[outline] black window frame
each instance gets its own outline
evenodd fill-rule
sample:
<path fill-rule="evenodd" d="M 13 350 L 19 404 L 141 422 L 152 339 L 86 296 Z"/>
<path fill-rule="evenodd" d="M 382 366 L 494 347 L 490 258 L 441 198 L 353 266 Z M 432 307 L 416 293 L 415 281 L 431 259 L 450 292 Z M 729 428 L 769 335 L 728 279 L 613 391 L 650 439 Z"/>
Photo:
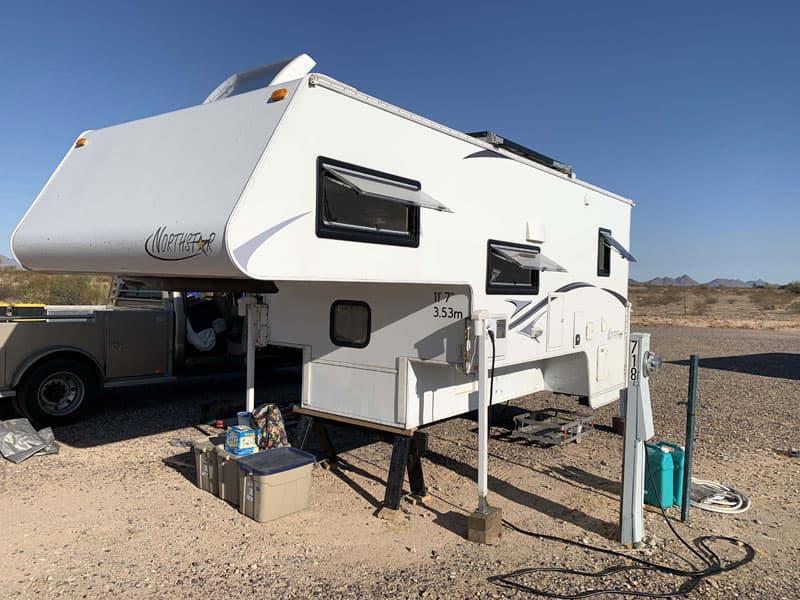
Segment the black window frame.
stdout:
<path fill-rule="evenodd" d="M 490 295 L 495 294 L 522 295 L 538 295 L 539 293 L 541 271 L 537 269 L 527 269 L 530 273 L 530 283 L 526 286 L 521 286 L 499 283 L 493 283 L 491 280 L 492 271 L 491 266 L 493 257 L 496 257 L 492 252 L 492 245 L 498 245 L 529 250 L 541 251 L 541 247 L 492 239 L 488 239 L 487 244 L 486 273 L 486 293 Z M 502 260 L 498 257 L 495 258 Z"/>
<path fill-rule="evenodd" d="M 331 239 L 418 248 L 420 239 L 420 207 L 398 202 L 408 208 L 408 233 L 404 235 L 386 232 L 360 230 L 348 227 L 344 225 L 338 226 L 325 222 L 325 213 L 324 168 L 325 164 L 350 170 L 356 172 L 393 181 L 421 189 L 421 182 L 333 159 L 327 157 L 319 156 L 317 160 L 317 195 L 316 218 L 316 237 Z M 389 202 L 379 198 L 378 200 Z"/>
<path fill-rule="evenodd" d="M 357 348 L 365 348 L 369 343 L 371 339 L 371 306 L 365 301 L 341 299 L 337 299 L 331 304 L 329 316 L 329 336 L 331 341 L 335 346 Z M 334 325 L 334 317 L 337 305 L 362 306 L 367 308 L 367 335 L 364 344 L 358 344 L 346 341 L 338 341 L 335 336 Z"/>
<path fill-rule="evenodd" d="M 597 275 L 600 277 L 610 277 L 611 273 L 611 248 L 604 238 L 604 234 L 612 235 L 612 230 L 605 228 L 599 228 L 598 233 L 598 246 L 597 269 Z"/>

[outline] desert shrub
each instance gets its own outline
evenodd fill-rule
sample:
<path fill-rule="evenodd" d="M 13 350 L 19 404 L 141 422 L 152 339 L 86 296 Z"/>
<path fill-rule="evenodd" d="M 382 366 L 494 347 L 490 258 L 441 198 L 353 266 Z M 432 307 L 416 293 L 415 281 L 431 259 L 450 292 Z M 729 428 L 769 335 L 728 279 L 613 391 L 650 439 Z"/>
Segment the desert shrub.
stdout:
<path fill-rule="evenodd" d="M 750 299 L 759 309 L 766 310 L 774 310 L 783 305 L 786 299 L 785 295 L 781 290 L 774 288 L 763 288 L 759 289 L 753 289 L 750 293 Z"/>
<path fill-rule="evenodd" d="M 83 275 L 54 275 L 37 273 L 21 272 L 15 277 L 17 285 L 2 296 L 9 300 L 28 303 L 57 304 L 102 304 L 106 301 L 110 283 L 107 278 L 101 278 Z"/>
<path fill-rule="evenodd" d="M 4 301 L 12 297 L 14 293 L 15 289 L 13 285 L 10 281 L 0 280 L 0 302 Z"/>
<path fill-rule="evenodd" d="M 686 291 L 676 287 L 666 287 L 662 289 L 661 297 L 664 304 L 674 303 L 683 301 Z"/>
<path fill-rule="evenodd" d="M 800 279 L 789 283 L 780 287 L 792 293 L 800 294 Z"/>
<path fill-rule="evenodd" d="M 699 315 L 706 315 L 710 313 L 713 305 L 717 302 L 717 298 L 715 294 L 700 293 L 693 298 L 692 309 L 692 313 Z"/>
<path fill-rule="evenodd" d="M 635 301 L 638 305 L 655 307 L 662 306 L 682 301 L 683 295 L 680 291 L 670 287 L 654 287 L 646 292 L 641 292 L 635 296 Z"/>
<path fill-rule="evenodd" d="M 704 303 L 710 305 L 716 304 L 719 300 L 717 292 L 711 288 L 700 288 L 701 291 L 700 294 Z"/>

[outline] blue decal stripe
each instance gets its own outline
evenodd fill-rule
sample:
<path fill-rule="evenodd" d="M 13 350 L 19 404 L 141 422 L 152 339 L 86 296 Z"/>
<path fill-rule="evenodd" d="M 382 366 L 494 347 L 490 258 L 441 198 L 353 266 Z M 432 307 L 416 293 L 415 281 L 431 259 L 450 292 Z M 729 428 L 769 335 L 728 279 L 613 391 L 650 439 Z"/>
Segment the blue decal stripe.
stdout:
<path fill-rule="evenodd" d="M 548 302 L 547 297 L 528 310 L 522 315 L 510 323 L 509 328 L 513 328 L 519 325 L 530 317 L 532 316 Z M 564 293 L 576 289 L 584 287 L 596 287 L 586 282 L 573 282 L 562 287 L 551 293 Z"/>

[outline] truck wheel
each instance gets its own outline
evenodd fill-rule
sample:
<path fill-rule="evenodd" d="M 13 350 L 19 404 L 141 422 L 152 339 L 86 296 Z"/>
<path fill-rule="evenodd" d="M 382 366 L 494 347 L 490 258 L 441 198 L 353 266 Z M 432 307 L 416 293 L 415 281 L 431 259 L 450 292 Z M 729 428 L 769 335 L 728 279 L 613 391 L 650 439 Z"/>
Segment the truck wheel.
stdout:
<path fill-rule="evenodd" d="M 10 399 L 10 402 L 13 409 L 19 416 L 26 417 L 20 396 L 17 394 Z"/>
<path fill-rule="evenodd" d="M 96 398 L 98 390 L 97 376 L 91 367 L 78 360 L 69 358 L 52 358 L 34 366 L 25 376 L 18 390 L 18 404 L 24 414 L 36 425 L 63 425 L 79 419 L 85 412 Z"/>

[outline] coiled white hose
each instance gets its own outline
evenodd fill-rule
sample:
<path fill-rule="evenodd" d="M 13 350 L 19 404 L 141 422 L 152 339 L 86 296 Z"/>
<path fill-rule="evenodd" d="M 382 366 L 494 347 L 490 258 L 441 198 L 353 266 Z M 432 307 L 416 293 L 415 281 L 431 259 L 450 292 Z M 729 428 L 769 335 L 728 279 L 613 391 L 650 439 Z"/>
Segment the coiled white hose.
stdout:
<path fill-rule="evenodd" d="M 690 496 L 690 506 L 704 510 L 726 514 L 738 514 L 747 511 L 751 506 L 751 500 L 746 494 L 726 483 L 697 479 L 693 477 L 691 481 Z"/>

